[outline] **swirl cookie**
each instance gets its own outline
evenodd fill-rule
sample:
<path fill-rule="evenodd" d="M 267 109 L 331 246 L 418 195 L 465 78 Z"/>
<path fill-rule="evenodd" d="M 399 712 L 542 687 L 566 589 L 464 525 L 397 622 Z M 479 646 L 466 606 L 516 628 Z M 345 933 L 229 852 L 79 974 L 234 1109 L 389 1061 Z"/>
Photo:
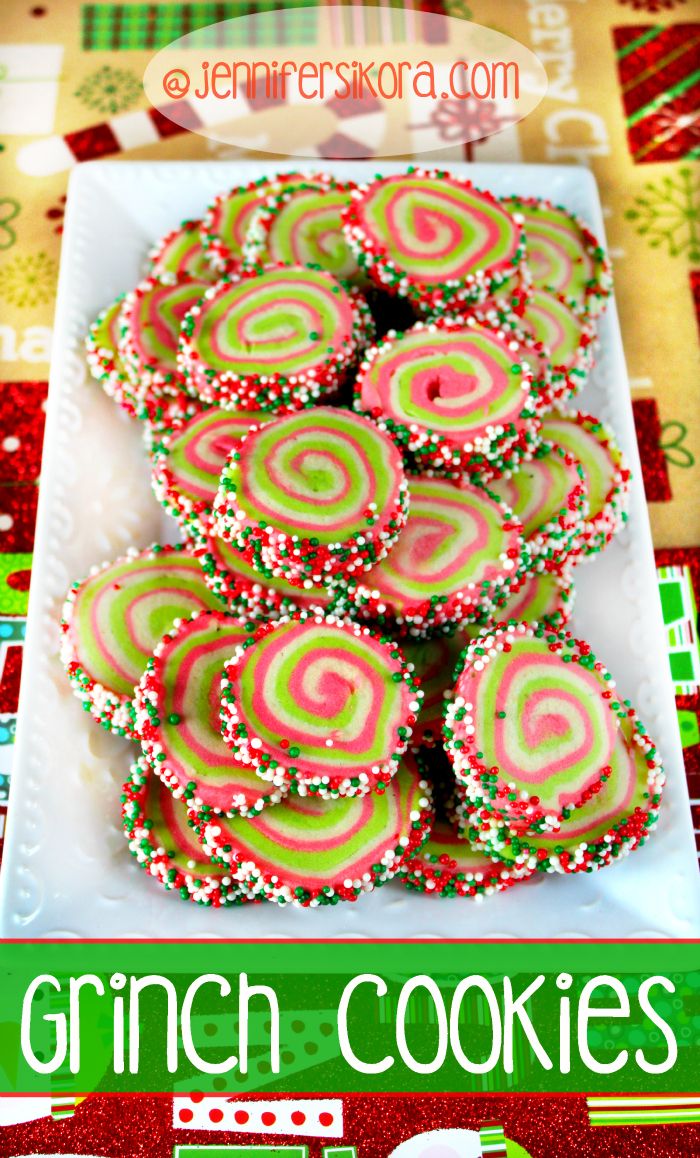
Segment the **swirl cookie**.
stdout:
<path fill-rule="evenodd" d="M 435 170 L 409 169 L 408 173 L 380 178 L 353 191 L 345 219 L 346 235 L 356 254 L 358 263 L 380 285 L 409 298 L 423 309 L 441 308 L 448 301 L 470 304 L 482 301 L 516 276 L 526 251 L 521 227 L 495 196 L 449 174 Z"/>
<path fill-rule="evenodd" d="M 415 477 L 410 480 L 411 506 L 405 529 L 386 559 L 373 568 L 365 580 L 358 578 L 338 600 L 354 615 L 370 619 L 418 637 L 444 630 L 450 633 L 455 624 L 493 613 L 522 582 L 529 560 L 520 524 L 496 497 L 484 488 L 437 479 Z"/>
<path fill-rule="evenodd" d="M 612 290 L 612 272 L 609 260 L 602 245 L 582 220 L 563 207 L 546 200 L 530 199 L 512 196 L 501 200 L 505 208 L 522 220 L 527 242 L 527 260 L 528 280 L 532 286 L 564 297 L 574 308 L 595 316 L 603 311 Z"/>
<path fill-rule="evenodd" d="M 250 625 L 222 611 L 206 611 L 178 621 L 162 638 L 148 664 L 136 691 L 134 718 L 135 730 L 144 752 L 157 775 L 178 799 L 183 798 L 193 807 L 206 807 L 226 815 L 254 816 L 268 805 L 277 803 L 284 794 L 283 787 L 266 785 L 254 772 L 250 765 L 236 760 L 222 740 L 219 723 L 222 678 L 226 662 L 249 636 Z"/>
<path fill-rule="evenodd" d="M 131 379 L 131 390 L 139 400 L 156 399 L 171 389 L 179 389 L 177 355 L 180 331 L 184 318 L 210 286 L 210 282 L 185 275 L 149 276 L 126 295 L 121 309 L 119 351 Z"/>
<path fill-rule="evenodd" d="M 582 391 L 594 362 L 595 324 L 592 319 L 574 310 L 562 295 L 555 295 L 545 290 L 533 289 L 514 309 L 503 311 L 496 310 L 495 317 L 499 324 L 511 328 L 516 335 L 526 343 L 525 359 L 531 366 L 535 377 L 539 382 L 544 405 L 548 406 L 569 401 Z"/>
<path fill-rule="evenodd" d="M 385 791 L 331 801 L 312 796 L 292 796 L 252 821 L 212 819 L 205 810 L 196 817 L 198 835 L 207 854 L 221 859 L 228 866 L 231 876 L 255 896 L 284 905 L 314 907 L 355 900 L 394 877 L 420 847 L 430 832 L 433 819 L 430 789 L 412 758 L 406 756 Z"/>
<path fill-rule="evenodd" d="M 491 490 L 510 508 L 523 525 L 523 532 L 533 561 L 551 569 L 559 569 L 578 543 L 588 511 L 587 491 L 583 469 L 571 452 L 553 443 L 542 443 L 530 460 L 521 464 L 516 470 L 505 477 L 493 480 L 489 485 Z"/>
<path fill-rule="evenodd" d="M 498 625 L 512 621 L 528 623 L 533 626 L 540 624 L 559 630 L 566 625 L 571 616 L 575 599 L 575 589 L 570 570 L 565 567 L 562 573 L 543 570 L 527 576 L 520 587 L 493 616 L 481 623 L 463 625 L 463 634 L 470 640 Z"/>
<path fill-rule="evenodd" d="M 446 752 L 467 798 L 487 816 L 491 813 L 511 830 L 524 833 L 565 833 L 575 811 L 585 806 L 619 775 L 615 761 L 620 756 L 621 722 L 629 717 L 614 695 L 615 683 L 586 643 L 564 632 L 512 622 L 482 634 L 463 653 L 453 700 L 446 712 L 444 732 Z"/>
<path fill-rule="evenodd" d="M 205 584 L 198 561 L 182 548 L 156 544 L 140 552 L 132 548 L 124 557 L 92 569 L 87 578 L 72 585 L 64 605 L 61 626 L 61 659 L 75 693 L 98 722 L 121 735 L 132 735 L 131 706 L 136 687 L 144 672 L 148 659 L 162 634 L 177 619 L 202 609 L 221 606 Z"/>
<path fill-rule="evenodd" d="M 542 437 L 556 443 L 576 457 L 583 471 L 588 501 L 588 513 L 582 525 L 578 548 L 584 556 L 594 555 L 604 548 L 627 522 L 630 494 L 631 471 L 612 431 L 595 417 L 579 411 L 555 411 L 543 418 Z"/>
<path fill-rule="evenodd" d="M 204 251 L 200 236 L 201 220 L 186 220 L 166 234 L 149 252 L 150 273 L 158 277 L 165 275 L 188 275 L 193 278 L 210 282 L 218 280 L 218 274 L 210 263 Z"/>
<path fill-rule="evenodd" d="M 152 483 L 155 495 L 169 513 L 179 520 L 194 520 L 204 528 L 208 528 L 221 473 L 233 448 L 249 431 L 251 427 L 268 421 L 268 416 L 259 412 L 227 411 L 213 408 L 179 425 L 161 440 L 154 450 L 152 461 Z"/>
<path fill-rule="evenodd" d="M 628 701 L 614 701 L 611 706 L 618 712 L 620 721 L 610 762 L 612 773 L 604 785 L 566 819 L 556 832 L 537 832 L 525 826 L 508 824 L 500 815 L 478 807 L 464 798 L 458 809 L 459 830 L 488 854 L 501 857 L 517 868 L 535 868 L 541 872 L 568 874 L 593 871 L 606 867 L 644 845 L 658 819 L 665 779 L 659 754 Z"/>
<path fill-rule="evenodd" d="M 262 207 L 272 192 L 288 179 L 298 178 L 298 174 L 280 174 L 275 179 L 260 178 L 245 185 L 237 186 L 219 195 L 208 208 L 203 219 L 201 229 L 201 242 L 208 261 L 219 274 L 226 274 L 237 271 L 242 265 L 244 247 L 249 228 L 256 211 Z"/>
<path fill-rule="evenodd" d="M 120 318 L 124 295 L 120 295 L 117 299 L 100 312 L 94 322 L 90 325 L 85 342 L 86 359 L 92 376 L 99 382 L 107 395 L 111 397 L 133 415 L 133 404 L 128 395 L 129 376 L 119 352 Z"/>
<path fill-rule="evenodd" d="M 372 325 L 368 307 L 356 290 L 346 291 L 328 272 L 299 266 L 280 267 L 243 271 L 236 280 L 226 279 L 211 287 L 183 321 L 178 361 L 190 392 L 206 401 L 234 409 L 267 409 L 278 412 L 299 409 L 336 392 L 367 342 Z"/>
<path fill-rule="evenodd" d="M 326 798 L 361 795 L 386 789 L 407 747 L 422 699 L 397 644 L 351 621 L 302 612 L 259 627 L 251 638 L 242 643 L 226 664 L 221 695 L 222 735 L 238 760 L 249 762 L 263 779 L 305 795 L 316 795 Z"/>
<path fill-rule="evenodd" d="M 364 280 L 353 252 L 344 235 L 341 214 L 348 207 L 350 191 L 357 187 L 351 182 L 340 182 L 331 176 L 321 174 L 298 181 L 290 181 L 274 192 L 261 208 L 255 212 L 244 242 L 244 260 L 247 265 L 259 265 L 271 262 L 293 265 L 311 266 L 325 270 L 341 281 L 359 283 Z"/>
<path fill-rule="evenodd" d="M 317 587 L 370 568 L 387 554 L 407 520 L 408 490 L 400 454 L 390 439 L 369 421 L 350 412 L 325 406 L 284 416 L 249 433 L 224 467 L 214 509 L 214 533 L 227 540 L 263 575 L 280 576 L 301 587 L 307 580 Z"/>
<path fill-rule="evenodd" d="M 368 351 L 359 367 L 354 394 L 354 408 L 370 417 L 415 458 L 417 469 L 498 473 L 508 465 L 510 454 L 524 443 L 534 446 L 537 442 L 539 395 L 525 352 L 513 334 L 471 318 L 419 323 L 403 334 L 390 334 L 385 341 Z"/>
<path fill-rule="evenodd" d="M 181 898 L 208 907 L 221 908 L 240 905 L 250 899 L 245 891 L 232 877 L 227 867 L 212 861 L 204 852 L 189 822 L 186 806 L 172 794 L 154 774 L 147 759 L 142 756 L 132 767 L 122 791 L 122 826 L 132 855 L 149 876 L 155 879 L 167 890 L 177 892 Z"/>

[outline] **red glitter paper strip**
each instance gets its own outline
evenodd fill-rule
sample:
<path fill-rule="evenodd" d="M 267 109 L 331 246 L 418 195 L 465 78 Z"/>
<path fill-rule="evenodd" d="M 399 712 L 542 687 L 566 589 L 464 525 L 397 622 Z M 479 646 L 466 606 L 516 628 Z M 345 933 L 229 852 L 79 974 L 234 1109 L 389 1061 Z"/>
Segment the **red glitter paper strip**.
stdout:
<path fill-rule="evenodd" d="M 0 673 L 0 714 L 17 714 L 18 704 L 22 662 L 23 647 L 21 643 L 8 644 L 4 649 L 4 659 Z"/>
<path fill-rule="evenodd" d="M 665 502 L 671 500 L 672 495 L 666 458 L 660 445 L 661 429 L 657 403 L 654 398 L 648 399 L 637 399 L 632 402 L 635 425 L 641 460 L 643 481 L 647 500 L 651 502 Z"/>
<path fill-rule="evenodd" d="M 48 386 L 47 382 L 0 382 L 0 483 L 34 482 L 39 478 L 45 419 L 44 407 Z"/>
<path fill-rule="evenodd" d="M 534 1158 L 557 1158 L 574 1153 L 577 1158 L 679 1158 L 700 1153 L 700 1130 L 699 1126 L 598 1128 L 590 1127 L 585 1096 L 411 1096 L 362 1096 L 344 1098 L 345 1135 L 336 1145 L 356 1146 L 361 1158 L 387 1158 L 400 1143 L 420 1133 L 439 1128 L 479 1129 L 484 1120 L 499 1120 L 508 1138 L 520 1144 Z M 61 1121 L 44 1120 L 3 1129 L 0 1133 L 0 1157 L 44 1152 L 101 1155 L 107 1158 L 171 1158 L 174 1145 L 221 1146 L 221 1136 L 218 1132 L 173 1130 L 171 1099 L 153 1097 L 113 1098 L 94 1096 L 78 1107 L 74 1117 Z M 246 1142 L 252 1146 L 269 1143 L 268 1135 L 246 1135 Z M 321 1142 L 311 1146 L 311 1158 L 321 1158 Z"/>
<path fill-rule="evenodd" d="M 30 553 L 33 548 L 34 535 L 38 497 L 38 488 L 32 484 L 0 486 L 0 553 Z"/>

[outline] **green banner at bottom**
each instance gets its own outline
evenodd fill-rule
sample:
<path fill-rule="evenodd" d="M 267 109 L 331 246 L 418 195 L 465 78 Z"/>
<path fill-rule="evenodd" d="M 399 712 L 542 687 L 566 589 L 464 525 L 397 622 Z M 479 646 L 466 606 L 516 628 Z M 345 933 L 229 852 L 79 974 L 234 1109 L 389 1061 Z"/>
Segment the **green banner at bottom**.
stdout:
<path fill-rule="evenodd" d="M 700 1089 L 700 943 L 485 942 L 210 942 L 4 943 L 0 948 L 0 1093 L 84 1094 L 89 1092 L 336 1093 L 369 1091 L 659 1093 L 695 1092 Z"/>

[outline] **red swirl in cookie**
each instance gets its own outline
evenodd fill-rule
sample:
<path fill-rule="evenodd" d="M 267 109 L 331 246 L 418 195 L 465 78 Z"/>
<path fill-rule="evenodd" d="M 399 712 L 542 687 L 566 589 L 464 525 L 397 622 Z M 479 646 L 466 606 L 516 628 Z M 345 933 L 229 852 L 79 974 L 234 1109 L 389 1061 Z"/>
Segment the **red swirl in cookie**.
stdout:
<path fill-rule="evenodd" d="M 207 857 L 192 829 L 185 804 L 177 799 L 154 774 L 147 759 L 142 756 L 132 767 L 122 791 L 122 823 L 131 853 L 146 873 L 168 890 L 176 891 L 183 899 L 213 908 L 236 906 L 250 899 L 240 884 L 234 881 L 228 869 Z"/>
<path fill-rule="evenodd" d="M 549 569 L 558 570 L 576 547 L 588 512 L 587 490 L 583 470 L 577 459 L 562 447 L 551 443 L 542 443 L 531 460 L 522 464 L 508 476 L 491 482 L 490 487 L 513 512 L 523 525 L 523 532 L 533 559 L 544 563 Z"/>
<path fill-rule="evenodd" d="M 520 226 L 491 193 L 478 190 L 470 183 L 445 172 L 413 169 L 407 173 L 378 179 L 354 191 L 345 217 L 346 234 L 361 267 L 366 268 L 377 283 L 411 299 L 425 309 L 440 306 L 450 299 L 470 303 L 481 301 L 515 275 L 524 255 L 524 240 Z"/>
<path fill-rule="evenodd" d="M 254 820 L 223 822 L 204 811 L 193 815 L 205 851 L 227 863 L 231 876 L 254 895 L 282 905 L 290 903 L 304 908 L 354 900 L 394 877 L 422 844 L 431 830 L 433 818 L 430 790 L 412 758 L 405 755 L 395 776 L 383 792 L 330 801 L 311 796 L 292 796 Z"/>
<path fill-rule="evenodd" d="M 278 266 L 242 272 L 235 280 L 227 279 L 210 288 L 200 303 L 191 310 L 184 321 L 180 343 L 179 363 L 191 392 L 208 401 L 235 409 L 266 409 L 279 412 L 298 409 L 335 392 L 363 348 L 372 325 L 369 310 L 357 291 L 347 291 L 325 271 L 297 266 Z"/>
<path fill-rule="evenodd" d="M 280 786 L 292 785 L 299 794 L 325 797 L 352 796 L 386 788 L 408 743 L 421 699 L 402 654 L 395 643 L 351 621 L 303 612 L 259 627 L 252 638 L 242 643 L 226 666 L 221 693 L 221 719 L 224 738 L 237 759 L 249 762 L 263 779 Z"/>
<path fill-rule="evenodd" d="M 614 682 L 584 641 L 576 640 L 567 632 L 553 633 L 549 628 L 510 623 L 479 636 L 463 654 L 453 700 L 447 710 L 444 730 L 446 751 L 469 799 L 503 819 L 514 831 L 558 831 L 564 828 L 574 810 L 590 801 L 613 775 L 613 752 L 618 741 L 619 721 L 614 704 Z"/>
<path fill-rule="evenodd" d="M 61 626 L 61 657 L 74 691 L 98 722 L 119 734 L 132 735 L 131 707 L 135 688 L 160 637 L 179 617 L 191 615 L 195 611 L 218 606 L 216 598 L 205 585 L 198 561 L 181 547 L 156 545 L 139 552 L 132 548 L 124 557 L 92 569 L 87 578 L 72 585 L 64 605 Z"/>
<path fill-rule="evenodd" d="M 489 613 L 522 583 L 528 558 L 519 522 L 496 497 L 484 488 L 437 479 L 414 477 L 410 481 L 411 505 L 406 527 L 386 559 L 374 567 L 364 583 L 358 581 L 340 601 L 346 600 L 353 614 L 404 629 L 408 634 L 420 636 Z"/>
<path fill-rule="evenodd" d="M 299 587 L 309 581 L 317 587 L 369 568 L 384 556 L 396 540 L 407 518 L 408 492 L 401 457 L 391 440 L 369 421 L 350 412 L 328 407 L 282 416 L 247 435 L 224 469 L 215 505 L 214 533 L 227 540 L 263 576 L 282 576 Z"/>
<path fill-rule="evenodd" d="M 251 768 L 234 757 L 222 740 L 219 725 L 221 682 L 226 662 L 250 633 L 245 621 L 221 611 L 206 611 L 177 622 L 158 644 L 136 691 L 135 706 L 135 729 L 144 751 L 158 776 L 178 798 L 182 797 L 194 807 L 207 807 L 227 815 L 254 816 L 264 808 L 279 801 L 284 794 L 283 787 L 266 785 Z"/>
<path fill-rule="evenodd" d="M 478 473 L 488 467 L 498 468 L 523 438 L 535 441 L 538 424 L 539 395 L 521 345 L 513 334 L 470 317 L 417 324 L 402 335 L 390 334 L 384 342 L 368 351 L 361 364 L 355 387 L 354 408 L 372 418 L 415 457 L 419 467 Z"/>

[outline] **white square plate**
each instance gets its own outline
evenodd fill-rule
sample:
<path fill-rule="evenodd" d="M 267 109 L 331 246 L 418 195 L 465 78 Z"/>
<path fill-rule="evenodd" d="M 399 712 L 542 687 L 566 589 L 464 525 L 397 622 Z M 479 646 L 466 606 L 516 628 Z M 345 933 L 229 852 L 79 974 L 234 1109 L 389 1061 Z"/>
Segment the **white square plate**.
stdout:
<path fill-rule="evenodd" d="M 227 163 L 94 163 L 78 167 L 71 177 L 62 255 L 40 503 L 7 838 L 0 882 L 1 934 L 6 937 L 366 936 L 371 937 L 689 937 L 700 934 L 700 887 L 680 744 L 621 338 L 614 300 L 601 321 L 599 362 L 581 404 L 613 426 L 633 468 L 634 480 L 629 525 L 604 555 L 576 571 L 575 631 L 590 641 L 639 711 L 664 756 L 668 783 L 661 819 L 647 847 L 610 869 L 577 878 L 545 877 L 480 904 L 439 901 L 390 884 L 354 904 L 306 911 L 261 906 L 222 912 L 185 904 L 150 881 L 130 858 L 119 825 L 119 794 L 134 748 L 96 728 L 73 696 L 58 661 L 58 624 L 62 600 L 71 581 L 134 544 L 173 540 L 174 528 L 151 495 L 148 466 L 138 430 L 88 377 L 82 348 L 85 331 L 100 308 L 139 280 L 149 244 L 183 218 L 196 217 L 219 190 L 286 166 L 238 161 Z M 453 170 L 498 193 L 546 196 L 581 214 L 602 237 L 602 215 L 594 179 L 585 169 L 553 166 L 453 164 Z M 326 166 L 339 175 L 362 179 L 376 168 L 354 162 Z M 403 168 L 386 162 L 385 173 Z"/>

